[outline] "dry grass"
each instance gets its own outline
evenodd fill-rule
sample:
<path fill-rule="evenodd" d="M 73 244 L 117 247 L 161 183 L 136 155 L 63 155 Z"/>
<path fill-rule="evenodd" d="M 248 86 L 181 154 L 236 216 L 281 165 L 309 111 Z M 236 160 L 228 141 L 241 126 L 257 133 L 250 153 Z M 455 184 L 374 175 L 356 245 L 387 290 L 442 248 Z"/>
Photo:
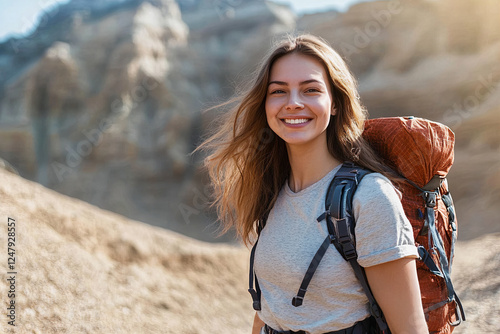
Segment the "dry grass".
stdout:
<path fill-rule="evenodd" d="M 252 317 L 251 300 L 246 290 L 248 250 L 232 246 L 207 244 L 99 209 L 88 204 L 62 195 L 0 169 L 1 226 L 0 245 L 5 250 L 8 217 L 16 219 L 16 308 L 16 329 L 8 325 L 4 315 L 0 327 L 4 333 L 171 333 L 199 334 L 224 332 L 231 333 L 250 333 Z M 458 244 L 454 275 L 456 285 L 467 309 L 468 321 L 455 333 L 496 333 L 499 327 L 500 267 L 500 235 L 495 234 Z M 0 295 L 4 306 L 7 301 L 7 283 L 3 278 L 0 284 Z M 7 254 L 4 250 L 0 256 L 0 263 L 6 273 Z"/>
<path fill-rule="evenodd" d="M 3 315 L 0 328 L 15 333 L 213 333 L 223 330 L 233 333 L 247 333 L 252 321 L 251 299 L 246 291 L 247 250 L 231 246 L 207 244 L 107 212 L 75 199 L 63 196 L 0 169 L 2 205 L 0 211 L 1 229 L 6 232 L 8 216 L 16 220 L 16 269 L 18 273 L 16 283 L 16 330 L 12 331 Z M 3 304 L 7 301 L 7 283 L 2 279 L 0 290 Z M 1 268 L 6 268 L 7 256 L 5 251 L 0 254 Z M 2 232 L 0 238 L 1 249 L 6 249 L 6 235 Z"/>

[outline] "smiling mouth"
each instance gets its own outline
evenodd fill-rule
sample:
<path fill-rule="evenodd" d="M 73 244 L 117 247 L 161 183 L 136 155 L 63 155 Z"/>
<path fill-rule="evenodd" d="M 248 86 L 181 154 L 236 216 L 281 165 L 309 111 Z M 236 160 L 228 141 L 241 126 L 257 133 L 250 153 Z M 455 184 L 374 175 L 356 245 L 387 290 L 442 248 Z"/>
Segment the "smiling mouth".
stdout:
<path fill-rule="evenodd" d="M 311 120 L 309 119 L 304 118 L 302 119 L 285 119 L 281 120 L 288 124 L 302 124 L 307 122 Z"/>

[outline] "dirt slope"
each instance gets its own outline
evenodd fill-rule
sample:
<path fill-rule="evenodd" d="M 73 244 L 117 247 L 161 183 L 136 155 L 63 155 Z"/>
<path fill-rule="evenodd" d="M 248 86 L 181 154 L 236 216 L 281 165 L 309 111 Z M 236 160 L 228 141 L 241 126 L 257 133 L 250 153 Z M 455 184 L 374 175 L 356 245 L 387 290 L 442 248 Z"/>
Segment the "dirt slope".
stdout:
<path fill-rule="evenodd" d="M 6 317 L 2 316 L 0 327 L 2 333 L 174 333 L 178 334 L 233 333 L 250 333 L 252 317 L 251 300 L 246 290 L 248 251 L 243 248 L 205 243 L 111 213 L 92 206 L 84 202 L 61 195 L 0 168 L 0 250 L 0 265 L 4 278 L 7 271 L 6 234 L 9 217 L 15 219 L 16 229 L 16 298 L 16 329 L 8 325 Z M 466 242 L 458 242 L 454 271 L 455 283 L 467 311 L 468 321 L 454 333 L 498 333 L 500 314 L 500 234 L 492 234 Z M 0 285 L 0 298 L 4 307 L 9 301 L 7 279 L 2 279 Z"/>
<path fill-rule="evenodd" d="M 242 248 L 204 243 L 105 211 L 78 200 L 67 197 L 0 169 L 0 243 L 1 247 L 0 264 L 4 275 L 7 271 L 7 225 L 9 217 L 16 220 L 16 331 L 12 331 L 2 310 L 0 332 L 28 333 L 215 333 L 222 329 L 234 333 L 247 333 L 252 321 L 251 303 L 245 285 L 248 251 Z M 8 284 L 3 278 L 0 284 L 2 306 L 8 302 Z"/>

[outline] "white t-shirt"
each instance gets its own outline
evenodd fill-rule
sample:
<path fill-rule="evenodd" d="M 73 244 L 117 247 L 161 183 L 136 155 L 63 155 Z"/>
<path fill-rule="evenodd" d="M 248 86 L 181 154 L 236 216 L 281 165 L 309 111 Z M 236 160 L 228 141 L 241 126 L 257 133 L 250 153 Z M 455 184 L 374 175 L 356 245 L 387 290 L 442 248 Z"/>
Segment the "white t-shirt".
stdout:
<path fill-rule="evenodd" d="M 260 319 L 275 330 L 303 330 L 311 334 L 318 334 L 350 327 L 369 316 L 367 298 L 349 263 L 345 261 L 333 245 L 329 247 L 310 283 L 302 305 L 296 308 L 290 303 L 296 294 L 312 259 L 328 233 L 325 220 L 318 223 L 316 219 L 325 211 L 325 199 L 328 186 L 335 173 L 339 170 L 340 166 L 331 171 L 319 181 L 295 194 L 286 182 L 280 192 L 276 202 L 261 233 L 255 255 L 255 270 L 262 293 L 261 299 L 262 309 L 259 313 Z M 364 268 L 405 257 L 419 257 L 414 241 L 412 228 L 404 213 L 397 191 L 387 178 L 377 173 L 372 173 L 365 176 L 359 185 L 353 199 L 353 209 L 356 222 L 356 246 L 359 264 Z"/>

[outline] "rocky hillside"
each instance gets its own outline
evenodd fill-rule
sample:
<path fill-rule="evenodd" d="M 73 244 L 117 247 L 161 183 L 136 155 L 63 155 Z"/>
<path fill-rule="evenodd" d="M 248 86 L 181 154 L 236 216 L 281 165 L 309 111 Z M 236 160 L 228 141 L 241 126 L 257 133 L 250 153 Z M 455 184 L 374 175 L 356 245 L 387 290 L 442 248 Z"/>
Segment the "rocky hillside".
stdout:
<path fill-rule="evenodd" d="M 7 323 L 7 318 L 3 317 L 0 327 L 2 333 L 30 333 L 57 334 L 108 333 L 209 334 L 223 332 L 242 334 L 250 333 L 253 314 L 250 297 L 247 291 L 248 250 L 240 247 L 205 243 L 103 210 L 81 201 L 61 195 L 40 185 L 0 169 L 0 226 L 0 246 L 7 250 L 7 224 L 15 223 L 15 245 L 16 261 L 13 268 L 16 272 L 14 281 L 0 280 L 0 291 L 2 304 L 15 300 L 16 331 Z M 500 315 L 498 301 L 500 297 L 500 234 L 494 234 L 458 244 L 453 274 L 456 286 L 466 308 L 468 320 L 453 333 L 481 334 L 498 332 Z M 7 252 L 3 251 L 0 256 L 1 267 L 7 272 Z M 9 290 L 15 291 L 15 298 L 8 297 Z"/>
<path fill-rule="evenodd" d="M 361 97 L 373 117 L 412 114 L 448 124 L 457 134 L 456 163 L 451 172 L 450 178 L 461 224 L 460 239 L 471 239 L 490 232 L 500 232 L 498 201 L 500 197 L 500 138 L 497 130 L 500 123 L 500 22 L 500 3 L 496 0 L 441 0 L 376 1 L 357 4 L 344 13 L 335 11 L 298 17 L 286 6 L 260 0 L 243 1 L 175 0 L 72 0 L 46 14 L 36 31 L 24 38 L 9 40 L 0 45 L 0 157 L 8 161 L 25 177 L 60 192 L 123 215 L 205 240 L 214 240 L 213 214 L 207 206 L 210 191 L 205 174 L 198 169 L 201 156 L 188 156 L 210 125 L 211 114 L 201 113 L 204 109 L 230 96 L 238 83 L 243 83 L 274 39 L 287 32 L 306 31 L 325 37 L 347 59 L 360 84 Z M 477 221 L 490 222 L 478 228 Z M 229 241 L 231 236 L 217 240 Z"/>
<path fill-rule="evenodd" d="M 0 169 L 0 221 L 0 244 L 4 250 L 0 256 L 0 262 L 4 275 L 7 270 L 7 222 L 15 222 L 15 251 L 16 255 L 14 288 L 3 278 L 0 284 L 1 305 L 15 301 L 15 330 L 8 324 L 4 315 L 0 324 L 0 333 L 80 334 L 85 333 L 160 333 L 210 334 L 224 329 L 232 333 L 247 333 L 253 319 L 251 304 L 246 291 L 247 250 L 237 247 L 204 243 L 103 210 L 81 201 L 62 195 Z M 15 298 L 8 298 L 8 290 L 15 291 Z"/>
<path fill-rule="evenodd" d="M 199 158 L 191 159 L 188 155 L 196 146 L 203 131 L 204 121 L 201 110 L 233 92 L 228 80 L 237 76 L 242 64 L 250 63 L 273 35 L 293 28 L 295 17 L 287 7 L 260 1 L 221 3 L 214 7 L 211 1 L 139 0 L 88 1 L 73 0 L 47 13 L 34 34 L 20 39 L 11 39 L 0 45 L 0 156 L 11 163 L 24 176 L 65 194 L 137 219 L 192 235 L 200 239 L 213 239 L 212 228 L 206 224 L 214 220 L 207 209 L 206 183 L 197 169 Z"/>

